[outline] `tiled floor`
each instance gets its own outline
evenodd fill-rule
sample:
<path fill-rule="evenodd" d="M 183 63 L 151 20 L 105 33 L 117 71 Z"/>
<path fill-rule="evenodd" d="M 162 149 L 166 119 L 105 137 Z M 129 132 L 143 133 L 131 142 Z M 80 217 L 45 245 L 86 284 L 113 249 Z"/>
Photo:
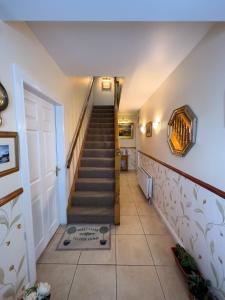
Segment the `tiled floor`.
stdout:
<path fill-rule="evenodd" d="M 170 248 L 174 243 L 172 238 L 154 208 L 147 203 L 137 184 L 135 173 L 121 173 L 121 225 L 112 229 L 112 245 L 111 250 L 93 251 L 55 251 L 57 243 L 63 232 L 63 228 L 59 228 L 53 239 L 39 260 L 37 265 L 38 275 L 38 281 L 48 281 L 52 286 L 52 300 L 155 300 L 188 300 L 188 293 L 181 276 L 174 263 Z"/>

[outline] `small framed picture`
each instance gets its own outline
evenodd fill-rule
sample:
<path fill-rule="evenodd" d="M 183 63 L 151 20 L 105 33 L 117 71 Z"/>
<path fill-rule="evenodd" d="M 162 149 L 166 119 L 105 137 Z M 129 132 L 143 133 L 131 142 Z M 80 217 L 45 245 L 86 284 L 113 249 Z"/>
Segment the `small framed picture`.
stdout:
<path fill-rule="evenodd" d="M 134 133 L 134 124 L 132 123 L 119 123 L 119 137 L 122 139 L 133 139 Z"/>
<path fill-rule="evenodd" d="M 19 166 L 18 145 L 18 136 L 17 132 L 0 132 L 0 177 L 2 177 L 18 171 L 19 170 Z"/>
<path fill-rule="evenodd" d="M 147 123 L 146 126 L 146 137 L 152 137 L 152 121 L 151 121 Z"/>

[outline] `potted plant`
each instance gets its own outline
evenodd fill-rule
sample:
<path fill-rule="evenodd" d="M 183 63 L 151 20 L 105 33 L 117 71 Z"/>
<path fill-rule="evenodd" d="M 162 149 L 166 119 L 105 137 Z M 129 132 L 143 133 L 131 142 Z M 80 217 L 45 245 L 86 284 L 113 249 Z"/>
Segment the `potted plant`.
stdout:
<path fill-rule="evenodd" d="M 178 244 L 176 244 L 176 247 L 172 247 L 171 249 L 174 255 L 175 259 L 176 262 L 183 275 L 187 278 L 187 276 L 193 272 L 200 274 L 198 270 L 197 264 L 194 259 L 183 247 Z"/>
<path fill-rule="evenodd" d="M 195 274 L 197 273 L 192 272 L 192 274 L 189 274 L 187 280 L 188 287 L 190 292 L 195 298 L 197 300 L 212 300 L 214 299 L 212 295 L 209 290 L 210 285 L 210 281 L 209 280 L 205 280 L 200 274 Z"/>
<path fill-rule="evenodd" d="M 46 281 L 45 283 L 41 282 L 32 286 L 31 286 L 28 284 L 24 291 L 22 293 L 18 298 L 17 300 L 49 300 L 51 296 L 50 291 L 51 291 L 51 287 Z"/>

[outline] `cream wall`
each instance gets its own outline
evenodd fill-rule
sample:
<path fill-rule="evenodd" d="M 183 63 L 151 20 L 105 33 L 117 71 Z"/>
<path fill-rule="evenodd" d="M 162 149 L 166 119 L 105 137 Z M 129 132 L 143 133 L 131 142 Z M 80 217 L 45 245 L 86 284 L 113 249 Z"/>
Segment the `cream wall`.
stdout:
<path fill-rule="evenodd" d="M 9 23 L 0 22 L 1 51 L 0 62 L 0 80 L 5 87 L 8 93 L 10 101 L 7 110 L 2 113 L 4 124 L 0 128 L 1 131 L 16 131 L 15 100 L 13 96 L 12 64 L 16 64 L 21 69 L 40 87 L 44 90 L 42 91 L 64 105 L 65 113 L 65 122 L 64 126 L 65 132 L 65 149 L 67 154 L 69 147 L 83 103 L 87 94 L 87 88 L 91 78 L 69 78 L 65 76 L 25 23 Z M 17 186 L 19 186 L 19 179 L 18 174 L 14 174 L 0 179 L 0 197 L 1 197 L 13 190 Z"/>
<path fill-rule="evenodd" d="M 12 64 L 16 64 L 44 93 L 64 105 L 65 113 L 65 122 L 64 126 L 65 136 L 65 149 L 67 154 L 78 119 L 83 104 L 87 94 L 90 81 L 90 78 L 67 78 L 52 59 L 25 23 L 8 23 L 0 22 L 0 38 L 1 42 L 0 69 L 0 80 L 7 90 L 10 99 L 9 106 L 6 111 L 2 113 L 4 124 L 0 127 L 0 131 L 17 131 L 15 109 L 16 95 L 13 97 L 13 87 Z M 0 208 L 0 299 L 15 299 L 16 290 L 20 290 L 23 285 L 27 282 L 25 251 L 23 210 L 21 204 L 21 196 L 15 201 L 11 202 Z M 0 198 L 21 186 L 19 172 L 0 178 Z M 15 270 L 20 270 L 17 275 Z M 7 290 L 10 285 L 12 290 Z"/>
<path fill-rule="evenodd" d="M 144 152 L 181 170 L 225 191 L 225 125 L 224 120 L 225 108 L 225 24 L 217 24 L 208 34 L 147 102 L 143 106 L 140 111 L 140 124 L 145 124 L 149 121 L 159 119 L 161 123 L 157 130 L 153 129 L 153 138 L 147 138 L 142 134 L 138 134 L 138 148 Z M 194 256 L 204 277 L 211 280 L 213 291 L 220 300 L 225 299 L 225 257 L 224 253 L 225 243 L 225 200 L 217 195 L 198 185 L 144 155 L 140 154 L 139 162 L 153 177 L 153 203 L 159 212 L 177 241 L 183 244 L 186 249 Z M 167 141 L 167 124 L 173 110 L 185 104 L 189 105 L 198 117 L 197 143 L 184 158 L 177 157 L 171 154 Z"/>
<path fill-rule="evenodd" d="M 155 121 L 158 117 L 161 121 L 161 125 L 159 130 L 153 130 L 153 134 L 152 138 L 145 138 L 144 135 L 140 135 L 139 143 L 141 149 L 155 157 L 221 189 L 225 189 L 225 129 L 225 123 L 224 118 L 225 110 L 224 106 L 225 100 L 225 24 L 221 24 L 215 26 L 183 62 L 161 86 L 157 91 L 143 106 L 140 111 L 140 123 L 144 124 L 150 120 Z M 198 122 L 197 139 L 196 144 L 184 158 L 177 157 L 171 154 L 170 150 L 167 143 L 167 124 L 173 110 L 185 104 L 189 105 L 198 117 Z"/>
<path fill-rule="evenodd" d="M 102 81 L 101 77 L 97 78 L 96 78 L 93 89 L 94 104 L 97 105 L 114 105 L 114 79 L 112 76 L 111 79 L 112 86 L 110 91 L 102 91 L 102 85 L 101 87 Z"/>

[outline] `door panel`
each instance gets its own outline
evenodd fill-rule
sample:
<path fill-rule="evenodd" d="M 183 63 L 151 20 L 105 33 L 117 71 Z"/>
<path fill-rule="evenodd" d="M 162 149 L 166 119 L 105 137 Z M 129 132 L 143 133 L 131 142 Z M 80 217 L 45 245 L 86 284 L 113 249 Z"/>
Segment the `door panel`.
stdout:
<path fill-rule="evenodd" d="M 33 94 L 25 90 L 25 102 L 26 122 L 28 153 L 30 180 L 30 186 L 32 206 L 34 239 L 35 240 L 36 260 L 38 258 L 45 248 L 58 226 L 59 222 L 58 218 L 57 199 L 57 195 L 56 190 L 57 186 L 56 171 L 56 150 L 55 127 L 55 113 L 54 106 Z"/>

